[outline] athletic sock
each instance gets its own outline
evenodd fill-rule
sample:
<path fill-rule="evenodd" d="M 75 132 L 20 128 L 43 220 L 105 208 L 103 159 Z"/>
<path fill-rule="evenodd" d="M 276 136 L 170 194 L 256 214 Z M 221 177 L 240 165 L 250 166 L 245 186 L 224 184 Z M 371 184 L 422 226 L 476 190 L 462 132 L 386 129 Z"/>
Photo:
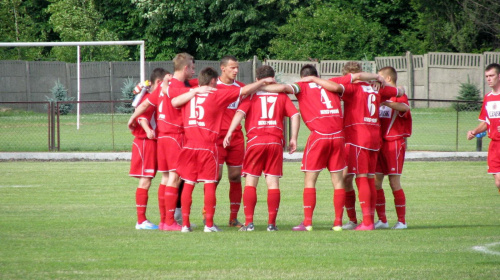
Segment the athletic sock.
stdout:
<path fill-rule="evenodd" d="M 181 196 L 181 201 L 182 206 L 181 207 L 183 220 L 182 225 L 190 227 L 190 219 L 189 221 L 190 212 L 192 201 L 192 194 L 194 189 L 194 185 L 193 184 L 185 183 L 184 186 Z"/>
<path fill-rule="evenodd" d="M 243 197 L 244 208 L 245 218 L 245 226 L 247 226 L 251 223 L 253 223 L 253 219 L 257 198 L 256 188 L 251 186 L 245 186 Z"/>
<path fill-rule="evenodd" d="M 373 222 L 371 219 L 371 199 L 370 188 L 367 177 L 360 177 L 355 179 L 356 184 L 358 188 L 358 195 L 359 203 L 361 207 L 363 218 L 363 223 L 366 227 L 373 224 Z"/>
<path fill-rule="evenodd" d="M 406 210 L 406 201 L 405 194 L 402 188 L 400 190 L 393 192 L 396 211 L 398 217 L 398 221 L 402 223 L 406 224 L 405 218 Z"/>
<path fill-rule="evenodd" d="M 241 182 L 230 182 L 229 196 L 230 204 L 230 215 L 229 219 L 230 221 L 236 219 L 237 219 L 238 213 L 240 208 L 242 197 L 242 186 Z"/>
<path fill-rule="evenodd" d="M 371 222 L 374 223 L 374 219 L 376 210 L 377 194 L 377 191 L 375 183 L 375 178 L 368 178 L 368 181 L 370 189 L 370 206 Z"/>
<path fill-rule="evenodd" d="M 356 197 L 355 190 L 350 190 L 352 191 L 346 191 L 345 194 L 345 206 L 348 218 L 349 218 L 349 220 L 355 223 L 357 223 L 357 220 L 355 207 Z"/>
<path fill-rule="evenodd" d="M 342 222 L 344 207 L 346 200 L 346 194 L 345 189 L 335 189 L 334 192 L 333 202 L 334 206 L 335 215 L 334 226 L 341 226 Z"/>
<path fill-rule="evenodd" d="M 160 216 L 160 223 L 165 223 L 166 212 L 165 205 L 165 196 L 164 198 L 165 193 L 165 189 L 166 185 L 162 184 L 160 184 L 158 190 L 158 204 Z"/>
<path fill-rule="evenodd" d="M 206 212 L 205 216 L 206 222 L 206 226 L 211 227 L 213 227 L 213 219 L 215 211 L 216 205 L 216 184 L 214 183 L 205 183 L 204 186 L 204 208 Z"/>
<path fill-rule="evenodd" d="M 313 214 L 316 204 L 316 189 L 314 188 L 304 188 L 303 197 L 304 216 L 304 220 L 303 222 L 304 226 L 311 226 L 312 224 L 312 220 Z"/>
<path fill-rule="evenodd" d="M 172 225 L 175 221 L 174 216 L 177 202 L 178 194 L 178 189 L 174 187 L 168 186 L 166 187 L 165 188 L 164 196 L 165 212 L 165 223 L 168 225 Z"/>
<path fill-rule="evenodd" d="M 379 189 L 378 188 L 377 193 L 376 210 L 379 220 L 383 222 L 383 223 L 387 223 L 386 212 L 386 201 L 384 191 L 383 189 Z"/>
<path fill-rule="evenodd" d="M 135 196 L 136 200 L 137 222 L 140 224 L 146 220 L 147 220 L 146 215 L 146 211 L 148 199 L 148 190 L 146 189 L 141 188 L 137 188 Z"/>
<path fill-rule="evenodd" d="M 271 225 L 276 225 L 276 220 L 279 208 L 280 202 L 280 189 L 269 189 L 268 192 L 267 205 L 268 203 L 268 225 L 273 224 Z"/>

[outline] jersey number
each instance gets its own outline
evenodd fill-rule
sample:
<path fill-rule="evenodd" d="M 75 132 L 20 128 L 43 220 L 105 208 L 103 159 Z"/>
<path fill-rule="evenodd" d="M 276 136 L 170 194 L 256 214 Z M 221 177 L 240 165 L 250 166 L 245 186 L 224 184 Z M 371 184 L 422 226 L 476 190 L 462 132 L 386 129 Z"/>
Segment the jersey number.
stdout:
<path fill-rule="evenodd" d="M 323 89 L 321 89 L 321 103 L 325 104 L 326 108 L 329 109 L 333 108 L 331 100 L 329 99 L 327 94 L 325 90 Z"/>
<path fill-rule="evenodd" d="M 260 97 L 261 103 L 262 112 L 261 119 L 272 119 L 274 115 L 274 110 L 277 99 L 277 97 L 275 96 L 263 96 L 265 97 Z M 267 103 L 270 103 L 271 105 L 268 111 L 267 107 Z"/>
<path fill-rule="evenodd" d="M 376 95 L 374 94 L 369 94 L 368 97 L 368 108 L 370 115 L 370 116 L 374 116 L 374 115 L 376 112 L 376 105 L 374 103 L 376 100 Z"/>
<path fill-rule="evenodd" d="M 199 120 L 203 119 L 204 115 L 204 108 L 200 105 L 203 104 L 206 99 L 207 98 L 196 98 L 196 97 L 190 100 L 190 114 L 189 118 L 191 119 L 195 119 L 197 118 Z"/>

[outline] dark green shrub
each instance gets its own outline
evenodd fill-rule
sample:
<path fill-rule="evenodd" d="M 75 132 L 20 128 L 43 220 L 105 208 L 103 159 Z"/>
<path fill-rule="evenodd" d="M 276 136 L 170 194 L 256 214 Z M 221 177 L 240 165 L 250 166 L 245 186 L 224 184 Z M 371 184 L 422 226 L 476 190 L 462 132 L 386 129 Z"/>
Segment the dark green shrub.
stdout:
<path fill-rule="evenodd" d="M 52 97 L 50 97 L 46 96 L 46 100 L 52 103 L 54 102 L 63 101 L 73 101 L 75 97 L 69 97 L 67 96 L 68 92 L 64 85 L 63 85 L 59 80 L 55 82 L 55 85 L 51 90 Z M 64 104 L 59 104 L 59 114 L 62 115 L 66 115 L 73 109 L 74 105 L 73 103 L 62 103 Z"/>
<path fill-rule="evenodd" d="M 472 101 L 467 103 L 463 102 L 459 102 L 455 103 L 453 107 L 458 111 L 475 111 L 480 110 L 482 105 L 481 101 L 482 101 L 479 88 L 474 84 L 470 83 L 469 78 L 467 83 L 461 83 L 460 88 L 458 94 L 457 100 L 462 101 Z"/>
<path fill-rule="evenodd" d="M 125 102 L 121 105 L 117 107 L 117 112 L 121 113 L 125 113 L 128 114 L 133 113 L 135 108 L 132 105 L 132 101 L 130 101 L 134 99 L 135 95 L 134 95 L 133 91 L 137 83 L 133 79 L 129 77 L 124 82 L 122 88 L 121 87 L 122 96 L 121 100 L 127 101 L 131 102 Z"/>

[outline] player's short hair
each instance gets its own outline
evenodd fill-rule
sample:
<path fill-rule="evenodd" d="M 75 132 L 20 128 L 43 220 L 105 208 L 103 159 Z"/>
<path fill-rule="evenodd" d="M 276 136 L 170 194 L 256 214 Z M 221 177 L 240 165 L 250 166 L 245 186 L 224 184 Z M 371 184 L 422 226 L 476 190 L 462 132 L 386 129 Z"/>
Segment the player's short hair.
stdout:
<path fill-rule="evenodd" d="M 194 57 L 187 53 L 180 53 L 176 55 L 173 60 L 174 64 L 174 71 L 178 71 L 182 70 L 185 66 L 189 65 L 190 62 L 195 63 Z"/>
<path fill-rule="evenodd" d="M 379 70 L 379 73 L 382 73 L 382 76 L 387 77 L 385 76 L 389 76 L 394 83 L 397 83 L 397 72 L 395 68 L 390 66 L 386 66 L 388 67 L 384 67 Z"/>
<path fill-rule="evenodd" d="M 310 64 L 303 65 L 300 71 L 300 77 L 313 76 L 314 76 L 318 77 L 318 73 L 316 68 L 314 65 Z"/>
<path fill-rule="evenodd" d="M 209 85 L 211 80 L 215 78 L 216 79 L 219 77 L 218 73 L 214 68 L 210 67 L 205 67 L 207 68 L 202 69 L 198 77 L 198 82 L 200 86 L 204 86 Z"/>
<path fill-rule="evenodd" d="M 167 74 L 171 74 L 171 73 L 163 68 L 159 68 L 161 67 L 157 68 L 156 68 L 151 72 L 150 77 L 150 81 L 151 83 L 155 83 L 155 81 L 159 79 L 159 80 L 163 80 L 164 76 Z"/>
<path fill-rule="evenodd" d="M 486 67 L 485 72 L 488 71 L 493 70 L 491 69 L 495 69 L 497 74 L 500 74 L 500 64 L 496 63 L 491 63 L 493 64 L 490 64 Z"/>
<path fill-rule="evenodd" d="M 259 80 L 270 77 L 274 77 L 275 76 L 275 72 L 273 68 L 271 66 L 267 65 L 263 65 L 256 69 L 256 79 Z"/>
<path fill-rule="evenodd" d="M 224 66 L 228 64 L 229 61 L 233 61 L 238 62 L 237 58 L 231 55 L 227 55 L 223 57 L 222 58 L 220 62 L 220 66 Z"/>
<path fill-rule="evenodd" d="M 362 72 L 362 67 L 360 63 L 355 61 L 350 61 L 346 63 L 345 63 L 342 70 L 342 75 L 346 75 L 350 73 L 357 73 Z"/>

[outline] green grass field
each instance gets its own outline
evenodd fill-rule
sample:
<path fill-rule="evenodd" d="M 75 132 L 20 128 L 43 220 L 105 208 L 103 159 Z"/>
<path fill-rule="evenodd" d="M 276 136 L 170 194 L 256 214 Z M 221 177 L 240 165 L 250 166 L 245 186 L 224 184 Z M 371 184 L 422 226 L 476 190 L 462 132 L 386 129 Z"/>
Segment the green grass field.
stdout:
<path fill-rule="evenodd" d="M 203 233 L 199 227 L 191 233 L 148 231 L 135 231 L 135 207 L 134 194 L 137 180 L 127 177 L 129 162 L 0 162 L 0 279 L 294 279 L 498 279 L 500 275 L 500 196 L 490 175 L 486 175 L 486 162 L 407 162 L 402 180 L 407 199 L 408 230 L 378 230 L 370 232 L 329 231 L 333 220 L 332 187 L 324 171 L 318 181 L 318 201 L 314 219 L 314 232 L 293 232 L 289 229 L 302 220 L 302 176 L 298 162 L 285 162 L 285 174 L 281 181 L 282 201 L 278 218 L 279 232 L 265 232 L 267 218 L 266 191 L 262 183 L 258 188 L 258 202 L 255 219 L 256 232 L 240 232 L 226 226 L 229 209 L 227 196 L 228 184 L 224 179 L 218 189 L 218 204 L 215 220 L 224 231 L 219 233 Z M 192 222 L 201 224 L 202 188 L 198 185 L 194 193 Z M 152 222 L 158 222 L 156 192 L 159 181 L 156 177 L 151 190 L 148 217 Z M 391 226 L 396 220 L 392 196 L 386 185 L 388 219 Z M 474 246 L 490 246 L 489 253 L 473 250 Z"/>

